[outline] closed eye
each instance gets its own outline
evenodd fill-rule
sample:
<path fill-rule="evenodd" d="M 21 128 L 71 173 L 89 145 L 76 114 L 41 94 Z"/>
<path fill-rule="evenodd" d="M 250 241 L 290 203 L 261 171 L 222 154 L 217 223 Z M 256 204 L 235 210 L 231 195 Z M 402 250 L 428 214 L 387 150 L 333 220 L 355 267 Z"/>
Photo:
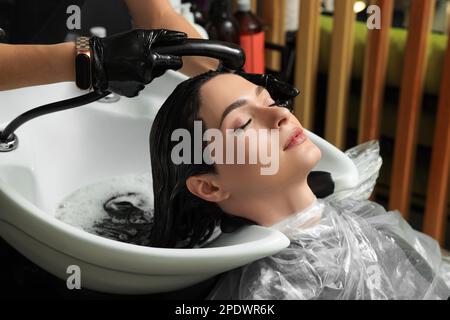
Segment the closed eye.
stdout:
<path fill-rule="evenodd" d="M 251 123 L 252 119 L 250 118 L 244 125 L 238 128 L 234 129 L 234 132 L 236 132 L 240 130 L 243 130 Z"/>
<path fill-rule="evenodd" d="M 267 106 L 270 107 L 285 107 L 291 110 L 292 112 L 292 106 L 290 105 L 290 101 L 282 100 L 278 100 Z M 238 128 L 234 129 L 234 132 L 239 132 L 237 131 L 243 130 L 251 123 L 252 119 L 250 118 L 245 124 Z"/>

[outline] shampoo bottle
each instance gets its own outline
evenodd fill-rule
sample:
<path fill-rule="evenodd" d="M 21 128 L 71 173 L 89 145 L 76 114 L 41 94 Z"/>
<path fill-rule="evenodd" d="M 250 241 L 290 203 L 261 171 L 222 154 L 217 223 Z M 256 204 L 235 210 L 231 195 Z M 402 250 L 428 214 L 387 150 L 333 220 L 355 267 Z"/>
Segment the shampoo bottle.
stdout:
<path fill-rule="evenodd" d="M 240 45 L 243 49 L 246 55 L 246 62 L 244 68 L 245 71 L 251 73 L 265 73 L 265 36 L 262 23 L 256 15 L 251 12 L 251 4 L 250 0 L 238 0 L 237 12 L 235 13 L 235 17 L 238 22 L 240 31 Z"/>

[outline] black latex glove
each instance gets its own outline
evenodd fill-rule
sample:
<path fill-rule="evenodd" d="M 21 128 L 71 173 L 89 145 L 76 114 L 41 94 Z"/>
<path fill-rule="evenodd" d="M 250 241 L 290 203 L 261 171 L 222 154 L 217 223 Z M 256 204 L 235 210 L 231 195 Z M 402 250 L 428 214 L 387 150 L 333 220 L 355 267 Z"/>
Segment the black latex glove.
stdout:
<path fill-rule="evenodd" d="M 240 71 L 236 71 L 235 74 L 239 75 L 251 82 L 257 85 L 264 87 L 270 94 L 272 98 L 276 101 L 278 105 L 286 107 L 292 111 L 293 105 L 293 99 L 300 93 L 298 89 L 290 84 L 286 82 L 281 81 L 274 76 L 269 74 L 257 74 L 247 73 Z"/>
<path fill-rule="evenodd" d="M 111 91 L 129 97 L 133 97 L 149 83 L 155 78 L 163 75 L 165 71 L 169 69 L 176 70 L 182 68 L 182 59 L 178 56 L 158 54 L 155 50 L 158 46 L 162 46 L 182 43 L 187 38 L 186 33 L 161 29 L 153 30 L 141 30 L 137 29 L 105 38 L 91 37 L 90 44 L 93 55 L 92 75 L 93 89 L 101 91 Z"/>

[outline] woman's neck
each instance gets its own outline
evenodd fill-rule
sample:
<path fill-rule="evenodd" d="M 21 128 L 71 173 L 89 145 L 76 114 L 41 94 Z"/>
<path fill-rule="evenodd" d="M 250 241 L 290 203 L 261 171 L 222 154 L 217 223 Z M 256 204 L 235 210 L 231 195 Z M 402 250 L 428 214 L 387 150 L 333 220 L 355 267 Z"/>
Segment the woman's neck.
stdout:
<path fill-rule="evenodd" d="M 224 208 L 226 212 L 238 212 L 239 216 L 244 217 L 255 222 L 259 225 L 269 227 L 311 206 L 316 199 L 316 197 L 305 180 L 304 182 L 292 186 L 288 188 L 284 188 L 281 192 L 268 191 L 267 194 L 258 195 L 258 197 L 241 199 L 235 202 L 239 209 L 236 210 Z"/>

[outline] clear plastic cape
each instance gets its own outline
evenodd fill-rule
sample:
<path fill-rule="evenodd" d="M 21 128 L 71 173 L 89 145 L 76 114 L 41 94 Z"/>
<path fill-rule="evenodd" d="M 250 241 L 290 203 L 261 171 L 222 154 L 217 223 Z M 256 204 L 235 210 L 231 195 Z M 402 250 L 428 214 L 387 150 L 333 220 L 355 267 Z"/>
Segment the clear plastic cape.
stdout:
<path fill-rule="evenodd" d="M 351 195 L 342 200 L 333 199 L 333 195 L 323 200 L 317 200 L 308 208 L 278 223 L 272 227 L 284 233 L 291 241 L 289 247 L 272 256 L 264 258 L 224 274 L 207 299 L 236 299 L 240 300 L 275 299 L 447 299 L 450 295 L 450 261 L 442 258 L 439 244 L 430 237 L 411 228 L 396 210 L 388 212 L 381 206 L 367 199 L 372 192 L 382 163 L 378 142 L 372 141 L 355 147 L 345 152 L 356 164 L 360 177 L 360 183 Z"/>

